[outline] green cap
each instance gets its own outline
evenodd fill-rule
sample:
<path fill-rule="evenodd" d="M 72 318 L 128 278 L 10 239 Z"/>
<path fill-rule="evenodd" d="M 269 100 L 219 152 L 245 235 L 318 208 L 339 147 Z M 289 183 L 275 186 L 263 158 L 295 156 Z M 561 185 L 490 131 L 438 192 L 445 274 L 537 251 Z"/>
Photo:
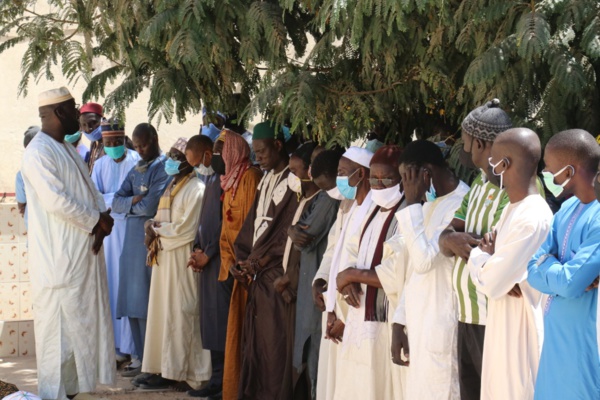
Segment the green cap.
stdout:
<path fill-rule="evenodd" d="M 265 121 L 258 124 L 254 127 L 253 131 L 252 140 L 269 139 L 275 139 L 283 141 L 284 139 L 283 131 L 279 127 L 275 130 L 274 125 L 271 121 Z"/>

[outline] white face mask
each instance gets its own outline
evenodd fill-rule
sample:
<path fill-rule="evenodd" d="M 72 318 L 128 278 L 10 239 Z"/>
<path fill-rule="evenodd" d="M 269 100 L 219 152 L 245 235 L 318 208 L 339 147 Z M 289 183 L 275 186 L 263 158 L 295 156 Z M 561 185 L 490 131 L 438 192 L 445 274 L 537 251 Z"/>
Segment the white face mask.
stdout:
<path fill-rule="evenodd" d="M 198 167 L 194 167 L 194 170 L 199 174 L 205 176 L 210 176 L 214 174 L 215 172 L 211 166 L 206 167 L 204 164 L 206 152 L 205 154 L 202 161 Z"/>
<path fill-rule="evenodd" d="M 398 184 L 392 187 L 381 189 L 372 189 L 371 194 L 373 202 L 382 208 L 388 209 L 393 207 L 399 202 L 402 197 L 402 193 L 400 191 L 400 185 Z"/>
<path fill-rule="evenodd" d="M 289 188 L 296 193 L 301 193 L 301 180 L 296 175 L 291 172 L 290 172 L 287 179 Z"/>
<path fill-rule="evenodd" d="M 341 193 L 336 185 L 335 187 L 331 189 L 326 191 L 326 192 L 332 199 L 339 200 L 344 200 L 345 198 Z"/>

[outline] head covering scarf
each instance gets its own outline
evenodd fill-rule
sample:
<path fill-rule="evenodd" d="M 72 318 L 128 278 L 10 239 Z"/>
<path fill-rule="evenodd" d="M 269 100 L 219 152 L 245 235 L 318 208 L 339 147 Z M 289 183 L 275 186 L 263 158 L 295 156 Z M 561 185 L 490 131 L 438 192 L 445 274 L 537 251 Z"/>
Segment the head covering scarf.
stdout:
<path fill-rule="evenodd" d="M 225 175 L 221 175 L 221 187 L 225 193 L 232 189 L 232 198 L 235 198 L 237 188 L 245 171 L 251 166 L 250 157 L 250 149 L 248 144 L 242 136 L 232 131 L 224 130 L 221 134 L 226 131 L 224 144 L 222 152 L 222 157 L 225 164 Z"/>

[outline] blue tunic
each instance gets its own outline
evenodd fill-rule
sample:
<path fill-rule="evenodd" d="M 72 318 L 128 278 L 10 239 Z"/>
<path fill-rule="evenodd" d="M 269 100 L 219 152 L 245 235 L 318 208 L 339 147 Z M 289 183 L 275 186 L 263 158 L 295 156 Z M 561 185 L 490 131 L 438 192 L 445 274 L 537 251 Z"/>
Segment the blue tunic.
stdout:
<path fill-rule="evenodd" d="M 222 282 L 218 281 L 221 262 L 219 245 L 222 223 L 222 205 L 221 198 L 222 192 L 219 173 L 208 176 L 199 176 L 206 186 L 204 195 L 199 227 L 194 246 L 203 250 L 210 260 L 199 275 L 200 327 L 203 349 L 224 352 L 225 344 L 229 306 L 233 283 L 232 279 Z"/>
<path fill-rule="evenodd" d="M 552 229 L 543 245 L 528 264 L 528 282 L 534 288 L 550 296 L 544 308 L 544 341 L 534 395 L 534 399 L 600 399 L 600 362 L 598 354 L 596 319 L 598 290 L 585 291 L 600 273 L 600 203 L 594 201 L 588 204 L 582 204 L 575 196 L 565 202 L 553 220 Z M 544 260 L 546 254 L 550 255 Z"/>
<path fill-rule="evenodd" d="M 126 230 L 124 246 L 120 257 L 119 286 L 116 314 L 117 318 L 125 317 L 146 319 L 147 315 L 151 274 L 152 270 L 146 264 L 147 251 L 144 242 L 145 233 L 144 228 L 145 222 L 155 216 L 159 200 L 171 178 L 166 174 L 164 166 L 165 156 L 160 156 L 142 173 L 133 168 L 128 174 L 119 190 L 115 193 L 112 205 L 112 212 L 126 214 Z M 144 198 L 136 204 L 132 205 L 133 196 L 144 194 Z"/>

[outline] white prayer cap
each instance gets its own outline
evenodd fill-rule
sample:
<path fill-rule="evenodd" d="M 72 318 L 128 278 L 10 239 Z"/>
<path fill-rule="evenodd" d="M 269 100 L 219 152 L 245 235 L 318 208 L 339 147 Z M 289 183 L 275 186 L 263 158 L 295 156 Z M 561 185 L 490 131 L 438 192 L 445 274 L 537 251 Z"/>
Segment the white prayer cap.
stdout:
<path fill-rule="evenodd" d="M 66 87 L 62 87 L 57 89 L 53 89 L 40 93 L 38 99 L 38 106 L 41 107 L 54 104 L 58 104 L 74 98 Z"/>
<path fill-rule="evenodd" d="M 370 168 L 370 163 L 374 153 L 367 149 L 353 146 L 347 149 L 347 151 L 342 156 L 358 164 L 367 168 Z"/>

